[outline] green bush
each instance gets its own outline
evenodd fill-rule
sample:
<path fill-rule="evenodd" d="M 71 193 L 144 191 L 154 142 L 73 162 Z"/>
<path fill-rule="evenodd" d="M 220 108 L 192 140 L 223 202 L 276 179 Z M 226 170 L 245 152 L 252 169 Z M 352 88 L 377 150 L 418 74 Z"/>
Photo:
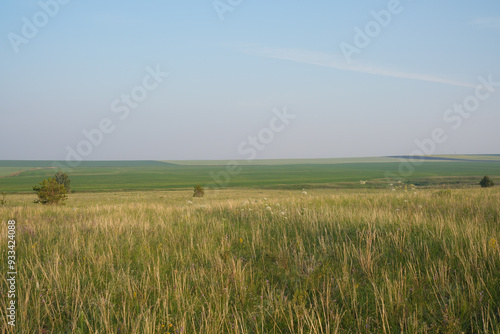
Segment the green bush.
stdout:
<path fill-rule="evenodd" d="M 199 186 L 201 185 L 196 185 L 194 188 L 193 198 L 194 197 L 203 197 L 204 195 L 204 191 L 203 187 Z"/>
<path fill-rule="evenodd" d="M 436 196 L 443 197 L 452 197 L 452 193 L 451 189 L 447 189 L 443 190 L 440 190 L 435 193 Z"/>
<path fill-rule="evenodd" d="M 484 176 L 480 183 L 479 183 L 481 187 L 485 188 L 489 187 L 493 187 L 494 186 L 494 182 L 487 176 Z"/>
<path fill-rule="evenodd" d="M 34 201 L 35 203 L 48 204 L 57 204 L 66 200 L 67 198 L 66 194 L 67 192 L 64 186 L 58 183 L 55 178 L 50 178 L 42 181 L 39 186 L 34 186 L 33 190 L 37 193 L 38 199 Z"/>

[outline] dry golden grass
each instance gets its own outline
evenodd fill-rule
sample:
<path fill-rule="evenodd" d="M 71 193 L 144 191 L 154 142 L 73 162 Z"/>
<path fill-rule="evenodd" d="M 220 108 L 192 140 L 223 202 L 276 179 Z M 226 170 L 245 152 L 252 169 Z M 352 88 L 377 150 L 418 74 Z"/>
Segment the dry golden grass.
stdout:
<path fill-rule="evenodd" d="M 66 206 L 45 206 L 33 204 L 34 195 L 9 195 L 7 206 L 0 206 L 1 228 L 0 325 L 3 332 L 10 331 L 6 320 L 7 220 L 15 218 L 17 222 L 17 329 L 24 333 L 347 333 L 500 333 L 500 191 L 494 188 L 445 191 L 370 191 L 308 190 L 308 194 L 290 191 L 233 189 L 208 192 L 203 199 L 192 199 L 192 191 L 85 194 L 71 194 Z"/>

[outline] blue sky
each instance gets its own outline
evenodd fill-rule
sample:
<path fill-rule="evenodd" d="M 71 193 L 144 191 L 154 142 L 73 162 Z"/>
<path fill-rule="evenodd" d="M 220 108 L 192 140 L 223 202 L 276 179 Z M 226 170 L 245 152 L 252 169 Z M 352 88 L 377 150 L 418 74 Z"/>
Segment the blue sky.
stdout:
<path fill-rule="evenodd" d="M 433 154 L 499 153 L 500 131 L 500 4 L 497 0 L 459 1 L 402 0 L 380 1 L 262 1 L 258 0 L 228 1 L 81 1 L 44 0 L 38 1 L 10 1 L 0 3 L 0 159 L 64 160 L 72 149 L 85 160 L 144 159 L 173 160 L 200 159 L 245 159 L 237 147 L 249 142 L 249 136 L 259 137 L 275 116 L 274 109 L 296 116 L 283 130 L 275 133 L 258 151 L 257 158 L 314 158 L 407 155 L 419 148 L 417 143 L 431 140 L 434 129 L 442 129 L 447 139 L 434 144 Z M 167 73 L 122 120 L 111 104 L 142 84 L 149 73 L 147 69 Z M 480 76 L 490 83 L 490 89 L 479 87 L 484 97 L 472 111 L 460 114 L 446 110 L 474 99 Z M 360 29 L 369 41 L 369 45 L 356 44 L 355 37 Z M 94 130 L 103 122 L 114 130 L 99 135 Z M 348 44 L 358 49 L 347 58 L 340 46 Z M 94 135 L 93 142 L 84 135 L 85 131 Z M 35 34 L 25 25 L 32 25 L 38 30 Z"/>

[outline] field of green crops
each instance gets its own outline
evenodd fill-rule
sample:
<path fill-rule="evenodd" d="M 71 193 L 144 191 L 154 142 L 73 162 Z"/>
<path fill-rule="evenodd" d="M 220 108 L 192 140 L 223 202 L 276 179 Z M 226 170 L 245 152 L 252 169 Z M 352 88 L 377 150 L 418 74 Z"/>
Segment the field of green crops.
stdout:
<path fill-rule="evenodd" d="M 488 175 L 500 184 L 500 163 L 494 159 L 486 161 L 425 161 L 408 173 L 403 164 L 394 158 L 362 158 L 358 159 L 334 159 L 257 161 L 245 166 L 243 161 L 237 164 L 238 173 L 228 174 L 228 162 L 178 162 L 178 164 L 155 161 L 111 162 L 83 162 L 76 168 L 64 170 L 70 176 L 72 191 L 77 192 L 129 191 L 146 190 L 186 189 L 198 184 L 211 188 L 237 187 L 287 189 L 338 187 L 345 188 L 359 188 L 359 180 L 368 180 L 367 188 L 387 188 L 389 184 L 396 181 L 423 186 L 445 185 L 445 187 L 463 187 L 476 186 L 483 175 Z M 0 180 L 0 193 L 23 193 L 32 192 L 32 187 L 55 173 L 51 162 L 19 162 L 0 161 L 0 174 L 2 168 L 8 170 Z M 8 176 L 17 168 L 27 168 L 27 170 L 15 176 Z"/>

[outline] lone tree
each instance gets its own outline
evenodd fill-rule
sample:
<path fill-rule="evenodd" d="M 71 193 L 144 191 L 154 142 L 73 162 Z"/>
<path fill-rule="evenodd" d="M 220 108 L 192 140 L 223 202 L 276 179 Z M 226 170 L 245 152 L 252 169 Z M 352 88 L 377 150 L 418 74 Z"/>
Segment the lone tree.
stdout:
<path fill-rule="evenodd" d="M 494 182 L 487 176 L 484 176 L 480 183 L 479 183 L 481 187 L 485 188 L 492 187 L 494 186 Z"/>
<path fill-rule="evenodd" d="M 65 187 L 57 182 L 55 178 L 44 179 L 39 185 L 33 187 L 33 190 L 37 193 L 38 199 L 34 201 L 35 203 L 48 204 L 57 204 L 67 199 L 66 192 L 67 194 Z"/>
<path fill-rule="evenodd" d="M 69 176 L 67 174 L 61 171 L 58 171 L 55 175 L 54 177 L 57 183 L 64 186 L 68 194 L 69 193 L 71 192 Z"/>
<path fill-rule="evenodd" d="M 194 197 L 203 197 L 204 195 L 204 191 L 203 187 L 199 186 L 201 185 L 196 185 L 194 188 L 193 198 Z"/>

